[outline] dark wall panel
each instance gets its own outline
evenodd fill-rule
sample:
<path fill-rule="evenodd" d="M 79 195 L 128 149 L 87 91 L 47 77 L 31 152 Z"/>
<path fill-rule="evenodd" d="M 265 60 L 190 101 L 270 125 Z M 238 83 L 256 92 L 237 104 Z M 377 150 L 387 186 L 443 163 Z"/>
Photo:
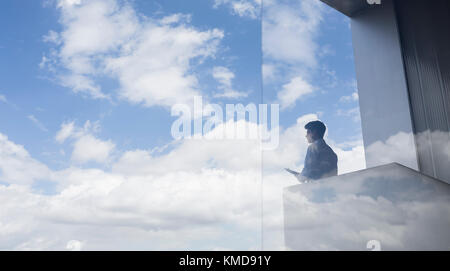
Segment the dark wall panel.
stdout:
<path fill-rule="evenodd" d="M 415 138 L 418 152 L 419 166 L 422 172 L 443 180 L 450 181 L 450 68 L 450 0 L 396 0 L 395 4 L 401 41 L 409 95 L 415 133 Z"/>

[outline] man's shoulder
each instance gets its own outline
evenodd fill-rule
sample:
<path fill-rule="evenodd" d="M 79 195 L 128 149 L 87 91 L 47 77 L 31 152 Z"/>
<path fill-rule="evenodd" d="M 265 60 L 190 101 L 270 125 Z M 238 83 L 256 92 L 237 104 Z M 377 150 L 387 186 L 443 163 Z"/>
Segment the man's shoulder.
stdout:
<path fill-rule="evenodd" d="M 321 139 L 323 140 L 318 141 L 318 144 L 322 147 L 327 149 L 331 149 L 331 147 L 327 144 L 325 140 Z"/>
<path fill-rule="evenodd" d="M 315 145 L 317 149 L 322 151 L 322 150 L 330 148 L 326 142 L 322 139 L 315 141 L 314 144 Z"/>
<path fill-rule="evenodd" d="M 318 144 L 320 144 L 320 148 L 321 152 L 325 152 L 327 153 L 336 155 L 332 148 L 323 140 L 320 140 L 322 141 Z"/>

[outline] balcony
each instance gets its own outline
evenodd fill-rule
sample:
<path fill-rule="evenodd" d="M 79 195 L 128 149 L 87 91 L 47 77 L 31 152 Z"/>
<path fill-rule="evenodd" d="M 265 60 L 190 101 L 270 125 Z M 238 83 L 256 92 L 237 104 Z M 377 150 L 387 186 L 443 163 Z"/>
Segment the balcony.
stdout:
<path fill-rule="evenodd" d="M 450 250 L 450 185 L 439 180 L 425 175 L 419 172 L 396 163 L 392 163 L 347 174 L 323 179 L 313 182 L 288 187 L 284 189 L 283 197 L 284 211 L 284 234 L 286 247 L 291 250 L 368 250 L 372 248 L 384 250 Z"/>

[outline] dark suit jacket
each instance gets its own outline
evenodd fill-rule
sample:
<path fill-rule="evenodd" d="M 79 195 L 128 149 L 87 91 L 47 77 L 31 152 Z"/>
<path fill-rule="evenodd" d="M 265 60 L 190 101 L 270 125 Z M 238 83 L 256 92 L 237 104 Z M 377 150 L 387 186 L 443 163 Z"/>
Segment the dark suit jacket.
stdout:
<path fill-rule="evenodd" d="M 303 170 L 302 169 L 301 175 L 309 179 L 318 179 L 326 177 L 333 176 L 337 175 L 337 163 L 338 159 L 336 154 L 334 152 L 326 143 L 323 139 L 319 139 L 312 143 L 308 147 Z"/>

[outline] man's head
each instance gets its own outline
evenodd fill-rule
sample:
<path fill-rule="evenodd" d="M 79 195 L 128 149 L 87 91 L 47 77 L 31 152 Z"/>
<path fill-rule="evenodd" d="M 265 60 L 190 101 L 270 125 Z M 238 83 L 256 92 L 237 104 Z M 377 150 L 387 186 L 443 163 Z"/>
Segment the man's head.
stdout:
<path fill-rule="evenodd" d="M 306 139 L 307 137 L 308 143 L 311 143 L 319 139 L 322 139 L 325 133 L 326 129 L 325 124 L 320 121 L 312 121 L 308 123 L 307 123 L 304 128 L 307 130 Z"/>

